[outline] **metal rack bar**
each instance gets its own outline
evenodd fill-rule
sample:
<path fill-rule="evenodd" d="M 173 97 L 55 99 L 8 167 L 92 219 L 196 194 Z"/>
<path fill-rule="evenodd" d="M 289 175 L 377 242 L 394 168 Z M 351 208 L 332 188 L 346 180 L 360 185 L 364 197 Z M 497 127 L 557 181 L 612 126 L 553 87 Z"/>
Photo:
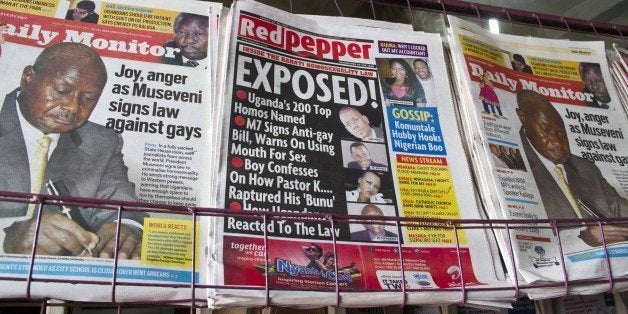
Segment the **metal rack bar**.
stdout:
<path fill-rule="evenodd" d="M 594 22 L 581 19 L 571 18 L 562 16 L 521 10 L 455 0 L 406 0 L 412 9 L 464 16 L 475 17 L 479 15 L 485 19 L 494 18 L 501 21 L 516 24 L 538 27 L 541 25 L 546 28 L 575 32 L 593 34 L 600 36 L 605 36 L 616 37 L 624 39 L 624 34 L 628 32 L 628 26 L 599 22 Z M 398 7 L 407 7 L 406 1 L 396 0 L 374 0 L 374 4 Z M 359 0 L 365 2 L 371 0 Z"/>
<path fill-rule="evenodd" d="M 613 289 L 615 282 L 628 282 L 628 276 L 615 277 L 610 270 L 609 254 L 604 237 L 605 260 L 607 268 L 607 278 L 583 280 L 569 280 L 564 269 L 564 280 L 560 281 L 531 284 L 521 284 L 515 283 L 511 286 L 492 287 L 467 285 L 465 281 L 458 230 L 474 229 L 503 230 L 508 233 L 512 230 L 523 228 L 551 229 L 558 233 L 559 227 L 570 227 L 588 225 L 598 225 L 603 236 L 603 226 L 609 224 L 628 225 L 628 217 L 603 219 L 515 220 L 449 219 L 450 220 L 389 217 L 377 217 L 384 224 L 395 226 L 399 232 L 402 226 L 407 226 L 417 222 L 431 222 L 430 228 L 453 230 L 455 239 L 457 259 L 460 270 L 460 287 L 430 289 L 430 291 L 461 291 L 461 304 L 466 301 L 468 292 L 477 291 L 501 291 L 512 290 L 516 297 L 520 291 L 531 288 L 552 287 L 565 287 L 565 294 L 569 293 L 570 287 L 595 284 L 609 284 L 609 290 Z M 94 199 L 9 192 L 0 192 L 0 201 L 27 203 L 36 203 L 39 209 L 38 216 L 43 206 L 55 204 L 61 201 L 66 204 L 82 207 L 86 206 L 116 210 L 119 222 L 123 211 L 135 211 L 158 212 L 170 208 L 178 214 L 191 216 L 194 226 L 198 216 L 223 217 L 237 217 L 261 220 L 266 227 L 268 219 L 302 221 L 329 221 L 332 231 L 337 223 L 363 223 L 374 218 L 356 215 L 335 215 L 312 213 L 297 213 L 250 211 L 245 213 L 221 209 L 170 206 Z M 183 300 L 134 301 L 122 302 L 115 299 L 116 286 L 180 288 L 213 288 L 264 291 L 266 296 L 266 306 L 274 305 L 270 296 L 271 288 L 267 272 L 265 284 L 258 286 L 221 286 L 196 284 L 193 274 L 191 284 L 178 284 L 127 282 L 117 279 L 115 270 L 111 279 L 102 281 L 90 280 L 76 280 L 53 278 L 34 278 L 32 266 L 26 277 L 0 277 L 1 280 L 27 283 L 26 300 L 32 302 L 42 302 L 30 296 L 30 284 L 36 282 L 105 285 L 111 285 L 111 301 L 102 304 L 121 306 L 160 305 L 179 305 L 184 302 L 188 303 L 191 310 L 206 305 L 206 300 L 196 298 L 193 292 L 191 298 Z M 407 304 L 406 294 L 425 291 L 419 288 L 412 289 L 404 286 L 398 289 L 392 289 L 388 291 L 402 293 L 400 305 Z M 269 235 L 264 227 L 264 247 L 265 263 L 268 268 L 268 254 Z M 397 248 L 399 252 L 402 274 L 404 270 L 403 247 L 398 238 Z M 336 262 L 334 267 L 338 270 L 338 259 L 335 235 L 332 233 L 332 242 Z M 342 305 L 341 292 L 336 278 L 336 305 Z M 378 289 L 364 289 L 356 291 L 361 292 L 382 291 Z M 559 238 L 558 243 L 563 264 L 562 245 Z M 117 257 L 114 262 L 114 270 L 117 265 Z M 197 228 L 193 227 L 194 233 L 198 232 Z M 35 253 L 34 245 L 31 255 Z M 119 254 L 116 249 L 115 258 Z M 514 260 L 510 261 L 515 266 Z"/>

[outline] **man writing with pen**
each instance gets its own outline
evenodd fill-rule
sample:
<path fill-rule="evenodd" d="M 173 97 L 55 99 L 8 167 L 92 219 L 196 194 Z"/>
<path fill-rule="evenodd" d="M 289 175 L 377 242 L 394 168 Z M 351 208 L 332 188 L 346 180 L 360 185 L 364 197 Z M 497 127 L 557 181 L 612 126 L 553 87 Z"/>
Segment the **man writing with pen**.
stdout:
<path fill-rule="evenodd" d="M 543 95 L 531 90 L 521 90 L 517 95 L 517 114 L 522 125 L 520 131 L 522 146 L 539 190 L 543 204 L 549 219 L 603 218 L 628 217 L 628 200 L 624 199 L 606 180 L 595 164 L 571 153 L 567 132 L 559 113 Z M 606 224 L 604 228 L 605 241 L 609 244 L 628 240 L 628 226 Z M 598 225 L 580 228 L 578 237 L 588 245 L 593 247 L 603 245 L 602 236 Z"/>
<path fill-rule="evenodd" d="M 127 169 L 122 159 L 122 138 L 112 130 L 87 121 L 98 101 L 107 80 L 106 68 L 100 57 L 89 47 L 76 43 L 59 43 L 44 49 L 32 65 L 26 66 L 22 72 L 19 88 L 6 95 L 0 109 L 0 190 L 47 194 L 45 182 L 51 180 L 64 187 L 71 196 L 136 201 L 133 183 L 128 181 Z M 64 215 L 58 206 L 46 205 L 41 213 L 40 230 L 37 243 L 37 254 L 87 256 L 110 258 L 114 256 L 116 236 L 116 211 L 91 208 L 76 209 Z M 1 251 L 6 253 L 27 254 L 31 252 L 35 233 L 37 210 L 33 205 L 5 202 L 0 202 L 0 239 L 2 243 Z M 142 222 L 144 214 L 124 213 L 121 221 L 118 258 L 139 258 L 141 250 Z M 80 215 L 86 225 L 80 225 L 72 216 Z"/>

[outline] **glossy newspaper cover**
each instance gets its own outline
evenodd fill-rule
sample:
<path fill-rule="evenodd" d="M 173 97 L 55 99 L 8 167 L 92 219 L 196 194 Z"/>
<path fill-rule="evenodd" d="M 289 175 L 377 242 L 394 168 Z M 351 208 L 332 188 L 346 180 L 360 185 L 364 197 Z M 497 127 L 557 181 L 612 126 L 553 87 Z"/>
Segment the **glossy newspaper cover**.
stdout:
<path fill-rule="evenodd" d="M 626 143 L 626 114 L 613 86 L 606 61 L 603 42 L 577 42 L 491 34 L 472 24 L 451 17 L 456 61 L 462 83 L 461 92 L 465 99 L 463 109 L 468 119 L 467 130 L 471 136 L 480 171 L 487 179 L 482 183 L 486 192 L 484 196 L 491 218 L 508 219 L 603 219 L 605 235 L 603 240 L 598 223 L 583 225 L 581 221 L 559 224 L 562 257 L 555 232 L 546 224 L 530 225 L 526 228 L 513 229 L 511 233 L 518 270 L 525 281 L 548 280 L 565 281 L 564 266 L 569 280 L 606 276 L 605 255 L 609 256 L 613 276 L 625 276 L 627 227 L 617 219 L 628 216 L 627 186 L 628 147 Z M 506 233 L 500 233 L 505 255 L 509 255 L 506 245 Z"/>
<path fill-rule="evenodd" d="M 218 202 L 235 215 L 218 222 L 213 240 L 216 257 L 212 274 L 216 283 L 231 286 L 264 287 L 267 279 L 271 290 L 290 290 L 280 293 L 271 292 L 272 301 L 281 304 L 323 305 L 334 303 L 334 293 L 328 293 L 312 298 L 294 291 L 335 291 L 337 285 L 341 292 L 400 291 L 404 285 L 408 289 L 427 290 L 460 286 L 462 271 L 466 285 L 486 285 L 499 277 L 491 256 L 489 240 L 483 231 L 461 229 L 456 235 L 451 228 L 420 222 L 399 228 L 394 221 L 395 217 L 479 218 L 452 107 L 439 36 L 397 30 L 349 28 L 340 33 L 315 22 L 247 1 L 240 1 L 234 7 L 225 100 L 221 174 L 222 184 Z M 238 300 L 242 304 L 263 304 L 263 292 L 218 290 L 211 297 L 216 307 Z M 397 297 L 381 293 L 367 302 L 373 304 L 394 303 Z M 367 304 L 359 293 L 342 297 L 345 304 Z M 348 215 L 379 218 L 385 221 L 342 221 Z M 309 219 L 288 219 L 290 215 L 313 214 Z M 451 302 L 453 295 L 444 293 L 441 299 Z M 265 222 L 259 211 L 271 212 Z M 428 302 L 417 294 L 413 302 Z M 456 249 L 456 240 L 461 245 L 459 260 Z M 405 271 L 402 276 L 400 257 Z"/>
<path fill-rule="evenodd" d="M 0 5 L 1 43 L 0 68 L 3 78 L 0 117 L 0 145 L 3 156 L 0 166 L 0 190 L 8 191 L 186 206 L 207 206 L 208 150 L 210 146 L 211 82 L 208 42 L 209 27 L 215 23 L 210 4 L 198 2 L 120 1 L 3 1 Z M 29 272 L 33 238 L 37 217 L 41 219 L 36 258 L 33 267 L 32 280 L 89 280 L 102 283 L 88 289 L 83 285 L 60 285 L 48 290 L 45 283 L 32 283 L 30 296 L 77 300 L 101 300 L 112 297 L 109 286 L 113 276 L 113 261 L 117 210 L 47 205 L 41 213 L 29 209 L 27 204 L 1 202 L 2 248 L 0 273 L 6 278 L 26 278 Z M 193 224 L 191 216 L 159 213 L 123 212 L 121 220 L 119 262 L 116 274 L 119 282 L 167 283 L 187 285 L 204 280 L 204 269 L 199 267 L 201 253 L 196 256 L 197 270 L 192 269 Z M 117 299 L 142 299 L 190 294 L 190 289 L 177 291 L 128 288 L 119 289 Z M 25 281 L 16 281 L 6 285 L 2 292 L 3 297 L 26 297 Z M 197 222 L 196 253 L 203 251 L 205 240 L 200 235 L 207 225 Z M 198 67 L 187 67 L 184 62 L 194 60 Z M 41 140 L 44 134 L 50 144 L 43 147 Z"/>

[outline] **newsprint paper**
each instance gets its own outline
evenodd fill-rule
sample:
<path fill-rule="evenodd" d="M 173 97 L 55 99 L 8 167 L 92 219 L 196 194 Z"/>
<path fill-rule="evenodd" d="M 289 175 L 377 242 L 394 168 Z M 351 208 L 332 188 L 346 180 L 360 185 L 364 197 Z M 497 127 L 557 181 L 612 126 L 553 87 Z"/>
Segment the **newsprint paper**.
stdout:
<path fill-rule="evenodd" d="M 603 42 L 577 42 L 491 34 L 479 27 L 450 16 L 453 52 L 462 98 L 464 120 L 483 196 L 490 217 L 498 219 L 574 219 L 573 223 L 558 224 L 559 233 L 546 223 L 511 230 L 510 236 L 519 278 L 524 282 L 573 280 L 607 277 L 605 255 L 609 256 L 613 277 L 624 277 L 628 269 L 628 226 L 616 224 L 617 219 L 628 217 L 628 147 L 625 137 L 627 120 L 608 71 Z M 598 224 L 584 226 L 579 219 L 605 219 L 605 249 Z M 510 260 L 507 234 L 501 231 L 498 236 L 506 262 Z M 586 285 L 587 293 L 609 289 L 609 283 L 599 286 Z M 511 275 L 514 279 L 512 263 L 507 262 Z M 557 291 L 545 290 L 546 297 Z M 574 292 L 583 287 L 572 287 Z M 622 285 L 616 284 L 615 288 L 622 289 Z M 565 292 L 562 286 L 559 293 Z"/>
<path fill-rule="evenodd" d="M 1 48 L 0 69 L 2 75 L 0 113 L 0 190 L 187 206 L 209 206 L 207 154 L 210 148 L 211 90 L 209 27 L 216 25 L 216 5 L 205 2 L 187 1 L 17 1 L 0 1 Z M 65 206 L 47 206 L 42 214 L 37 252 L 32 275 L 31 297 L 86 301 L 112 301 L 111 288 L 116 211 Z M 193 279 L 199 284 L 205 281 L 204 255 L 196 254 L 196 269 L 192 269 L 193 222 L 189 215 L 128 212 L 122 215 L 119 262 L 117 270 L 117 282 L 190 286 Z M 3 278 L 27 278 L 37 210 L 31 213 L 26 204 L 3 202 L 0 206 L 1 235 L 0 274 Z M 118 285 L 115 300 L 190 299 L 191 289 L 153 289 Z M 0 295 L 4 298 L 26 297 L 25 281 L 3 281 Z M 197 221 L 196 252 L 204 252 L 206 225 Z M 105 284 L 99 285 L 43 283 L 48 279 L 61 279 Z M 191 60 L 196 63 L 196 67 L 184 65 Z"/>
<path fill-rule="evenodd" d="M 336 287 L 340 291 L 340 304 L 346 306 L 370 306 L 402 303 L 402 287 L 414 290 L 407 295 L 407 303 L 449 303 L 461 301 L 461 273 L 467 287 L 485 287 L 499 282 L 502 271 L 487 232 L 478 229 L 454 231 L 419 222 L 399 228 L 394 224 L 394 217 L 480 218 L 454 114 L 441 43 L 439 36 L 405 31 L 374 28 L 355 28 L 317 22 L 249 1 L 237 1 L 233 8 L 223 111 L 224 121 L 218 206 L 229 209 L 234 216 L 219 220 L 209 239 L 213 246 L 210 283 L 227 287 L 210 290 L 210 306 L 245 305 L 263 305 L 266 301 L 264 286 L 268 283 L 270 303 L 306 307 L 336 304 Z M 483 294 L 469 289 L 466 300 L 472 303 L 488 299 L 502 301 L 512 296 L 512 292 Z M 324 215 L 343 217 L 348 215 L 377 216 L 383 221 L 342 222 L 340 218 L 332 224 Z M 268 216 L 266 221 L 254 215 L 260 211 L 292 215 L 293 219 Z M 298 220 L 294 216 L 319 213 L 314 218 Z M 421 78 L 414 73 L 414 64 L 422 66 Z M 460 261 L 456 252 L 456 239 L 460 242 Z M 439 288 L 451 288 L 447 291 L 432 291 Z"/>

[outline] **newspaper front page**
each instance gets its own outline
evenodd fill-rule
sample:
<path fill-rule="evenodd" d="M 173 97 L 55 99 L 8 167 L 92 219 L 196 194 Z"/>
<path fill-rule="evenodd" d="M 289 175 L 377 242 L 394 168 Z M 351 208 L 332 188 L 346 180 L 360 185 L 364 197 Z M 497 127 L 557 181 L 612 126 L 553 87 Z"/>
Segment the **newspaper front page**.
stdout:
<path fill-rule="evenodd" d="M 0 190 L 182 206 L 206 206 L 210 205 L 208 153 L 211 148 L 212 88 L 209 35 L 221 5 L 192 1 L 73 1 L 42 0 L 38 1 L 0 1 L 0 31 L 1 37 L 0 72 L 3 76 L 0 116 Z M 41 222 L 29 296 L 83 301 L 169 299 L 190 300 L 191 282 L 205 282 L 204 251 L 208 223 L 193 222 L 191 216 L 166 213 L 123 212 L 121 221 L 119 261 L 116 274 L 118 282 L 131 283 L 180 285 L 187 288 L 177 289 L 118 286 L 115 297 L 111 295 L 116 218 L 116 210 L 47 205 L 40 214 L 27 208 L 27 204 L 1 202 L 2 244 L 0 259 L 0 275 L 5 278 L 27 278 L 30 265 L 35 222 L 39 214 Z M 24 298 L 27 291 L 26 282 L 6 280 L 0 293 L 3 297 Z M 47 283 L 43 281 L 60 279 L 91 282 L 95 285 Z M 193 240 L 196 244 L 195 270 L 193 266 Z M 47 135 L 48 146 L 41 145 L 42 135 Z M 192 60 L 196 67 L 186 66 Z M 193 223 L 197 231 L 194 241 Z M 203 289 L 196 293 L 205 296 Z"/>
<path fill-rule="evenodd" d="M 343 306 L 401 304 L 403 288 L 414 290 L 407 295 L 409 303 L 460 303 L 462 272 L 466 287 L 485 286 L 499 282 L 501 272 L 496 253 L 486 232 L 479 230 L 459 230 L 456 235 L 452 229 L 424 222 L 397 228 L 394 217 L 433 218 L 480 218 L 467 164 L 456 125 L 441 43 L 439 36 L 397 30 L 355 28 L 324 24 L 249 1 L 238 1 L 232 9 L 232 23 L 224 98 L 224 121 L 218 206 L 228 208 L 233 215 L 219 221 L 210 239 L 214 246 L 210 283 L 227 287 L 210 290 L 210 306 L 245 305 L 263 305 L 266 301 L 264 288 L 268 279 L 270 303 L 307 307 L 335 304 L 337 285 Z M 470 302 L 491 299 L 497 302 L 512 297 L 512 292 L 484 294 L 468 291 Z M 348 215 L 379 218 L 385 221 L 341 222 Z M 273 213 L 297 216 L 314 215 L 307 219 L 273 218 Z M 266 221 L 255 215 L 261 211 L 270 212 Z M 438 288 L 448 288 L 452 291 L 433 292 Z M 456 240 L 460 245 L 460 260 L 456 250 Z"/>
<path fill-rule="evenodd" d="M 627 226 L 614 224 L 612 220 L 628 216 L 628 172 L 627 167 L 628 147 L 625 140 L 626 115 L 614 89 L 608 70 L 603 42 L 576 42 L 491 34 L 479 27 L 450 16 L 453 51 L 462 99 L 462 109 L 468 141 L 471 145 L 485 205 L 492 219 L 572 219 L 576 222 L 558 224 L 563 257 L 558 244 L 558 238 L 550 224 L 530 225 L 526 228 L 511 229 L 510 237 L 520 280 L 525 282 L 574 280 L 607 277 L 605 255 L 609 255 L 613 277 L 626 276 Z M 576 219 L 605 219 L 605 250 L 598 225 L 584 226 Z M 503 255 L 509 258 L 508 235 L 504 232 L 498 232 Z M 608 284 L 586 287 L 588 294 L 608 289 Z M 565 292 L 561 287 L 560 292 L 554 290 L 536 291 L 540 295 L 550 296 Z"/>

